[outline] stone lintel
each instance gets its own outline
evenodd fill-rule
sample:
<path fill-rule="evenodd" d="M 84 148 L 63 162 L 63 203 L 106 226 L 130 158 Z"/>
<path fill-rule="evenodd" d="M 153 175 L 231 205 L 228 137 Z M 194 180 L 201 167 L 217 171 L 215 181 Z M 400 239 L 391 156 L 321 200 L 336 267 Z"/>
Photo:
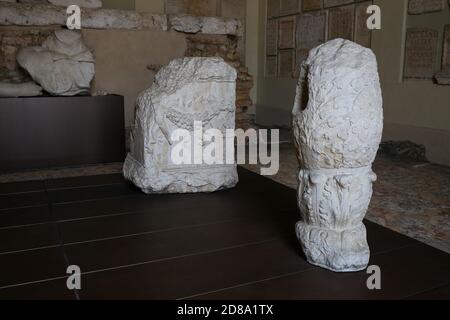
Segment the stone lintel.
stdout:
<path fill-rule="evenodd" d="M 154 30 L 165 31 L 169 30 L 169 21 L 170 23 L 170 29 L 180 32 L 187 33 L 203 33 L 208 34 L 241 35 L 241 25 L 239 20 L 235 19 L 226 19 L 218 17 L 198 17 L 186 15 L 176 15 L 170 16 L 163 14 L 156 14 L 139 12 L 127 10 L 107 9 L 98 9 L 82 8 L 81 24 L 82 28 L 91 29 L 116 29 L 139 30 Z M 54 5 L 38 4 L 11 3 L 1 1 L 0 4 L 0 26 L 50 26 L 54 25 L 65 26 L 68 16 L 66 12 L 66 8 Z"/>

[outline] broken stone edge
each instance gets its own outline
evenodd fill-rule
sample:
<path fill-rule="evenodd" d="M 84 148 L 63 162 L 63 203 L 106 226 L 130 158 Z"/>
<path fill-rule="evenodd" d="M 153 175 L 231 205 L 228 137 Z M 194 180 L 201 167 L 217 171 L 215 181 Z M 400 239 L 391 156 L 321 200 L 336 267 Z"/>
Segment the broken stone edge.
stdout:
<path fill-rule="evenodd" d="M 164 31 L 173 30 L 185 33 L 199 33 L 223 35 L 234 35 L 238 36 L 242 35 L 241 24 L 239 20 L 235 19 L 226 19 L 218 17 L 199 17 L 187 15 L 171 15 L 146 13 L 126 10 L 108 9 L 98 9 L 82 8 L 82 14 L 81 27 L 89 29 L 114 29 L 137 30 L 155 30 Z M 56 25 L 65 26 L 67 21 L 68 16 L 66 12 L 66 8 L 53 5 L 0 2 L 0 26 L 47 26 Z"/>

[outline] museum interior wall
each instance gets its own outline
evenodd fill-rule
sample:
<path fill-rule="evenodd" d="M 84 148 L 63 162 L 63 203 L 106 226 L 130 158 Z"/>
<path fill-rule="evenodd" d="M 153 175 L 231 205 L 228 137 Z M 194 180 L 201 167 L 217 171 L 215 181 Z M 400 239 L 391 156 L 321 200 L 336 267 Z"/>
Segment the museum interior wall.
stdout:
<path fill-rule="evenodd" d="M 417 12 L 408 15 L 408 0 L 376 0 L 372 2 L 381 7 L 382 29 L 372 31 L 370 45 L 377 57 L 383 92 L 385 120 L 384 140 L 408 140 L 426 146 L 428 159 L 433 162 L 450 165 L 450 86 L 436 84 L 433 75 L 440 71 L 443 53 L 444 33 L 445 25 L 450 22 L 450 12 L 447 1 L 429 1 L 429 3 L 442 4 L 442 10 L 435 12 Z M 288 48 L 276 38 L 282 36 L 296 41 L 295 36 L 282 35 L 292 28 L 288 23 L 292 17 L 299 17 L 298 12 L 309 14 L 319 14 L 326 11 L 325 39 L 329 40 L 337 35 L 344 37 L 346 33 L 351 40 L 359 42 L 366 36 L 358 34 L 358 26 L 364 21 L 358 14 L 358 7 L 371 2 L 346 0 L 306 1 L 300 2 L 298 10 L 280 12 L 275 16 L 267 10 L 274 10 L 270 3 L 278 0 L 263 0 L 261 4 L 259 14 L 259 74 L 257 84 L 258 92 L 256 120 L 258 124 L 269 126 L 279 126 L 290 127 L 292 104 L 294 99 L 297 80 L 296 67 L 304 57 L 298 54 L 299 44 L 294 42 Z M 409 28 L 426 28 L 435 30 L 437 36 L 436 47 L 428 57 L 432 60 L 432 70 L 419 70 L 421 74 L 410 77 L 404 77 L 406 35 Z M 316 10 L 305 10 L 302 5 L 318 3 Z M 269 21 L 278 20 L 278 30 L 274 31 Z M 320 22 L 317 18 L 317 24 L 311 23 L 313 30 L 320 29 Z M 281 11 L 283 4 L 287 5 L 290 1 L 280 0 Z M 345 10 L 355 13 L 346 17 Z M 287 67 L 292 68 L 290 72 L 282 69 Z M 297 19 L 292 19 L 293 23 L 299 24 Z M 324 8 L 324 3 L 333 7 Z"/>
<path fill-rule="evenodd" d="M 253 76 L 246 66 L 245 23 L 246 1 L 224 0 L 190 1 L 188 6 L 184 1 L 169 1 L 159 0 L 147 1 L 123 0 L 117 1 L 105 0 L 101 10 L 116 9 L 116 25 L 92 26 L 88 23 L 83 28 L 83 15 L 82 19 L 82 31 L 86 45 L 94 52 L 96 63 L 96 72 L 91 91 L 94 95 L 109 93 L 123 95 L 125 100 L 125 124 L 128 137 L 134 121 L 135 102 L 138 94 L 151 86 L 155 73 L 164 65 L 174 59 L 186 56 L 220 56 L 238 70 L 237 95 L 237 119 L 243 127 L 249 122 L 254 111 L 251 93 L 253 86 Z M 23 73 L 16 61 L 16 54 L 20 47 L 40 45 L 51 32 L 62 27 L 63 23 L 56 25 L 52 22 L 42 23 L 37 27 L 31 22 L 20 20 L 0 24 L 0 62 L 1 78 L 5 81 L 22 82 L 26 79 L 10 79 L 17 75 L 16 70 L 23 77 Z M 137 11 L 144 17 L 149 13 L 153 26 L 139 28 L 127 25 L 136 17 L 127 15 Z M 169 14 L 173 16 L 187 14 L 197 17 L 193 20 L 174 20 L 169 18 Z M 195 29 L 205 16 L 214 17 L 205 22 L 208 26 L 199 30 Z M 43 0 L 37 3 L 47 5 L 47 0 Z M 16 5 L 8 2 L 4 5 Z M 34 26 L 27 26 L 28 22 Z"/>

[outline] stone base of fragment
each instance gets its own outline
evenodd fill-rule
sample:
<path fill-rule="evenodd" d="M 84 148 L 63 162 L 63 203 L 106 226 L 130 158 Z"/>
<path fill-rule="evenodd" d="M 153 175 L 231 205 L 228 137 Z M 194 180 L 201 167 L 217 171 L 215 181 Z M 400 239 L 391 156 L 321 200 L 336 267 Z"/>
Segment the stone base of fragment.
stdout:
<path fill-rule="evenodd" d="M 302 67 L 293 114 L 293 126 L 300 164 L 298 198 L 302 219 L 296 226 L 297 235 L 309 263 L 337 272 L 349 272 L 362 270 L 367 267 L 370 256 L 365 227 L 362 222 L 367 211 L 372 194 L 372 184 L 377 179 L 371 168 L 381 140 L 383 124 L 382 98 L 376 59 L 372 51 L 347 40 L 335 39 L 312 50 Z"/>
<path fill-rule="evenodd" d="M 172 61 L 169 65 L 165 66 L 157 73 L 153 86 L 141 93 L 137 100 L 136 120 L 131 142 L 131 151 L 127 157 L 124 166 L 124 176 L 146 193 L 186 193 L 209 192 L 235 187 L 238 182 L 237 168 L 235 164 L 197 165 L 183 165 L 173 164 L 171 157 L 171 151 L 174 145 L 171 139 L 173 131 L 177 129 L 184 129 L 193 134 L 195 121 L 203 121 L 203 131 L 210 129 L 219 129 L 225 137 L 226 129 L 235 129 L 235 110 L 236 70 L 219 58 L 185 58 Z"/>

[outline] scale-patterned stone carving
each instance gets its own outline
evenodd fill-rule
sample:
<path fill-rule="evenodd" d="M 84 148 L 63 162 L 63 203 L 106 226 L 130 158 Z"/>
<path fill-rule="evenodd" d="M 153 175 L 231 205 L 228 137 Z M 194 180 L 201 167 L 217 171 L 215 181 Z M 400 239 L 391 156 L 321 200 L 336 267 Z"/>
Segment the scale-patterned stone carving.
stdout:
<path fill-rule="evenodd" d="M 302 66 L 293 113 L 293 123 L 300 164 L 298 198 L 302 219 L 296 226 L 297 236 L 310 263 L 338 272 L 358 271 L 366 268 L 369 260 L 370 252 L 366 238 L 366 230 L 362 222 L 368 208 L 372 194 L 372 183 L 377 179 L 371 167 L 376 155 L 381 139 L 383 124 L 382 99 L 376 59 L 372 51 L 348 40 L 335 39 L 313 49 Z"/>
<path fill-rule="evenodd" d="M 123 175 L 146 193 L 181 193 L 210 192 L 233 187 L 238 183 L 237 165 L 216 164 L 212 165 L 201 164 L 193 165 L 175 165 L 171 159 L 171 153 L 174 143 L 171 139 L 173 131 L 177 129 L 184 129 L 192 133 L 194 129 L 194 121 L 203 121 L 203 132 L 209 129 L 219 129 L 225 138 L 226 129 L 235 129 L 236 70 L 228 64 L 221 58 L 195 58 L 177 59 L 161 69 L 155 77 L 155 81 L 152 87 L 139 95 L 137 102 L 136 119 L 131 141 L 131 151 L 125 162 Z"/>

